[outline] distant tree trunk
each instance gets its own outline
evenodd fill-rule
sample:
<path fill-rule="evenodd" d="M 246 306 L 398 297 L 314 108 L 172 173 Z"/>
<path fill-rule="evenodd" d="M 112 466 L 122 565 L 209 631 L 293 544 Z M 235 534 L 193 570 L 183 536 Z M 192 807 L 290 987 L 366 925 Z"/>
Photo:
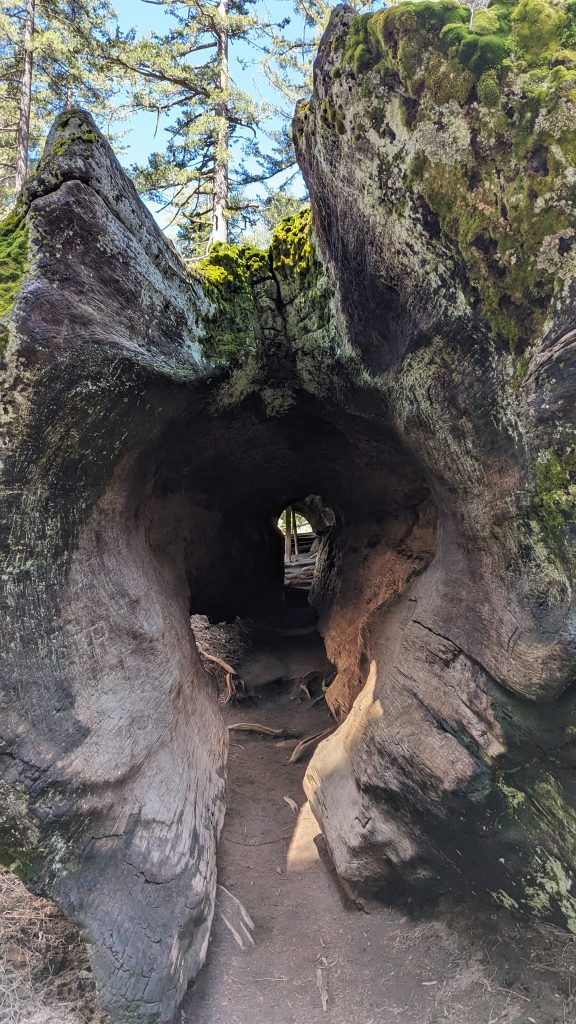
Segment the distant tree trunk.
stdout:
<path fill-rule="evenodd" d="M 217 36 L 217 59 L 221 97 L 216 107 L 217 123 L 215 142 L 214 188 L 212 226 L 212 242 L 228 242 L 228 226 L 226 216 L 228 201 L 228 155 L 229 129 L 227 105 L 228 79 L 229 75 L 228 66 L 229 35 L 227 20 L 230 0 L 220 0 L 218 8 L 219 18 Z"/>
<path fill-rule="evenodd" d="M 292 508 L 290 505 L 285 512 L 285 521 L 286 525 L 285 540 L 285 561 L 291 561 L 292 557 Z"/>
<path fill-rule="evenodd" d="M 294 551 L 295 557 L 297 559 L 299 554 L 297 524 L 296 512 L 293 508 L 292 512 L 293 520 Z"/>
<path fill-rule="evenodd" d="M 35 0 L 27 0 L 22 42 L 23 52 L 23 66 L 20 95 L 18 128 L 16 146 L 15 187 L 17 194 L 22 187 L 26 178 L 28 166 L 28 159 L 30 124 L 33 59 L 32 40 L 33 42 L 35 15 Z"/>

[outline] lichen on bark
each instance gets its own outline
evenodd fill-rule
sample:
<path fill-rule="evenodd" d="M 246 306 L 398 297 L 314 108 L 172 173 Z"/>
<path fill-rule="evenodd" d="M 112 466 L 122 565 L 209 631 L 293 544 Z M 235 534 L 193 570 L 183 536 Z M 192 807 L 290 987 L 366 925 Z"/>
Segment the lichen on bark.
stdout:
<path fill-rule="evenodd" d="M 324 130 L 359 145 L 370 126 L 381 136 L 381 172 L 395 201 L 397 220 L 436 219 L 439 249 L 443 241 L 455 249 L 466 270 L 465 293 L 468 304 L 480 311 L 492 331 L 519 354 L 545 326 L 547 305 L 573 275 L 576 216 L 573 199 L 576 140 L 576 41 L 571 4 L 553 5 L 544 0 L 492 2 L 486 11 L 475 12 L 471 29 L 469 8 L 449 0 L 434 2 L 403 3 L 375 14 L 355 15 L 345 29 L 332 35 L 331 90 L 319 101 L 319 122 Z M 363 101 L 357 111 L 344 101 L 350 79 L 359 81 L 355 91 Z M 336 126 L 336 112 L 348 108 L 342 123 Z M 400 104 L 398 114 L 390 110 L 393 97 Z"/>

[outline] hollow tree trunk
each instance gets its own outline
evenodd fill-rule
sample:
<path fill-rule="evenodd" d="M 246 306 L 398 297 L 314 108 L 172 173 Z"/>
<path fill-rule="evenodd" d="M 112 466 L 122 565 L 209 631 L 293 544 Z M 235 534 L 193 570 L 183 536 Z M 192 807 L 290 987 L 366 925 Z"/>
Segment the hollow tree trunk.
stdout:
<path fill-rule="evenodd" d="M 228 65 L 229 35 L 227 22 L 229 6 L 228 0 L 220 0 L 218 7 L 217 48 L 217 63 L 219 83 L 220 99 L 216 106 L 217 127 L 214 142 L 214 185 L 212 227 L 212 241 L 226 243 L 228 239 L 228 227 L 227 218 L 229 182 L 229 159 L 228 155 L 229 135 L 228 105 L 229 72 Z"/>
<path fill-rule="evenodd" d="M 16 154 L 15 189 L 18 194 L 25 182 L 28 166 L 28 159 L 32 92 L 33 58 L 33 51 L 32 47 L 35 22 L 35 0 L 26 0 L 26 8 L 22 39 L 23 63 L 19 103 L 19 116 L 16 143 Z"/>
<path fill-rule="evenodd" d="M 307 212 L 279 226 L 269 252 L 219 288 L 190 277 L 146 211 L 90 117 L 78 113 L 58 119 L 39 169 L 24 191 L 26 213 L 11 247 L 22 275 L 12 313 L 0 322 L 2 460 L 0 465 L 1 629 L 5 660 L 0 678 L 0 858 L 18 867 L 30 886 L 49 894 L 86 930 L 103 1000 L 117 1022 L 168 1020 L 204 958 L 214 906 L 215 850 L 223 809 L 226 736 L 188 625 L 190 609 L 201 611 L 202 587 L 210 585 L 210 610 L 217 618 L 232 561 L 206 544 L 235 545 L 225 613 L 233 617 L 235 591 L 247 593 L 253 562 L 282 598 L 282 546 L 269 518 L 295 495 L 319 494 L 334 511 L 334 528 L 321 544 L 313 594 L 336 677 L 325 696 L 344 721 L 315 753 L 306 776 L 306 789 L 338 871 L 346 878 L 401 893 L 468 890 L 576 930 L 576 466 L 574 407 L 576 367 L 572 126 L 563 91 L 534 90 L 540 111 L 527 132 L 525 94 L 510 65 L 502 89 L 498 146 L 485 93 L 457 75 L 459 102 L 443 102 L 456 70 L 424 8 L 413 7 L 429 52 L 419 66 L 440 69 L 429 95 L 428 80 L 414 82 L 404 44 L 388 48 L 385 66 L 362 71 L 372 53 L 358 53 L 358 27 L 347 8 L 336 8 L 315 67 L 314 100 L 300 108 L 294 130 L 317 221 L 314 236 Z M 546 218 L 532 216 L 535 175 Z M 394 32 L 412 31 L 391 12 Z M 257 552 L 270 546 L 267 567 Z"/>
<path fill-rule="evenodd" d="M 354 587 L 347 571 L 321 622 L 329 657 L 343 667 L 326 698 L 346 718 L 341 728 L 319 746 L 308 769 L 305 787 L 339 872 L 349 880 L 412 893 L 465 889 L 470 877 L 499 903 L 556 919 L 576 933 L 576 871 L 570 864 L 576 845 L 576 690 L 576 615 L 574 397 L 576 374 L 576 284 L 573 263 L 562 256 L 576 223 L 544 225 L 528 237 L 524 223 L 535 224 L 525 191 L 538 173 L 543 204 L 570 201 L 574 168 L 568 122 L 557 122 L 558 92 L 544 93 L 527 132 L 514 75 L 498 100 L 477 95 L 470 77 L 439 97 L 427 75 L 413 75 L 402 57 L 414 31 L 390 10 L 367 24 L 360 65 L 349 58 L 356 25 L 349 9 L 336 7 L 314 65 L 314 101 L 300 106 L 293 126 L 299 159 L 317 217 L 320 244 L 336 274 L 348 338 L 357 346 L 373 380 L 383 381 L 394 429 L 421 466 L 438 510 L 438 539 L 434 560 L 393 603 L 379 598 L 361 625 L 362 655 L 355 676 L 338 641 Z M 423 29 L 427 15 L 414 7 L 414 19 L 427 39 L 427 58 L 444 75 L 450 71 L 440 34 Z M 471 209 L 474 229 L 466 238 L 462 226 Z M 493 131 L 495 117 L 503 127 L 495 152 Z M 555 178 L 549 168 L 555 153 L 562 169 Z M 499 194 L 489 190 L 495 179 L 503 184 Z"/>

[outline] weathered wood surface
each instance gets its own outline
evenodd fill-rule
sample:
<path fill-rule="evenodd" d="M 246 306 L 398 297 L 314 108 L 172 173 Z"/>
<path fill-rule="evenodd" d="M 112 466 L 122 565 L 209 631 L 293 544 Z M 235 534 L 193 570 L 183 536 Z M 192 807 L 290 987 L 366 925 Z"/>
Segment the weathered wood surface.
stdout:
<path fill-rule="evenodd" d="M 299 157 L 308 184 L 320 246 L 338 282 L 338 298 L 348 334 L 388 401 L 389 422 L 428 483 L 438 520 L 436 555 L 422 575 L 386 592 L 385 567 L 375 552 L 355 590 L 344 571 L 334 600 L 325 603 L 321 624 L 339 673 L 327 697 L 335 709 L 350 714 L 338 732 L 322 743 L 310 767 L 305 786 L 338 868 L 345 877 L 377 884 L 488 888 L 501 902 L 557 918 L 576 932 L 575 850 L 576 670 L 575 534 L 576 282 L 569 250 L 576 232 L 572 185 L 574 170 L 568 123 L 558 118 L 564 99 L 552 89 L 526 120 L 513 66 L 493 108 L 487 109 L 462 69 L 461 94 L 438 99 L 431 68 L 444 68 L 446 84 L 452 74 L 437 25 L 422 29 L 427 13 L 379 13 L 372 27 L 343 7 L 334 12 L 315 64 L 313 100 L 300 106 L 294 127 Z M 539 188 L 538 210 L 564 210 L 555 223 L 542 221 L 525 199 Z M 338 641 L 349 607 L 357 609 L 357 622 L 339 651 Z M 544 173 L 530 157 L 538 146 L 551 157 Z M 407 57 L 417 37 L 420 48 L 417 66 Z M 326 580 L 336 557 L 324 552 Z M 349 649 L 362 636 L 355 661 Z"/>
<path fill-rule="evenodd" d="M 513 266 L 540 260 L 535 307 L 501 304 L 519 331 L 516 352 L 488 315 L 492 293 L 473 283 L 479 248 L 464 256 L 421 193 L 426 185 L 410 164 L 422 137 L 437 161 L 464 152 L 471 183 L 485 172 L 480 150 L 462 142 L 480 107 L 420 102 L 399 79 L 342 65 L 351 12 L 336 12 L 316 66 L 314 101 L 295 122 L 300 156 L 309 185 L 322 258 L 317 255 L 304 216 L 280 227 L 270 250 L 217 294 L 191 277 L 156 227 L 88 117 L 73 112 L 60 119 L 27 195 L 31 261 L 2 341 L 2 617 L 0 854 L 84 927 L 105 1004 L 118 1022 L 169 1020 L 204 956 L 214 904 L 216 843 L 223 814 L 226 736 L 188 625 L 191 611 L 220 619 L 264 614 L 276 625 L 284 612 L 282 539 L 275 525 L 281 509 L 322 496 L 321 534 L 312 597 L 336 676 L 325 696 L 342 723 L 317 749 L 307 775 L 307 790 L 339 873 L 351 880 L 426 892 L 462 886 L 576 929 L 575 699 L 576 635 L 574 592 L 574 415 L 576 288 L 565 250 L 576 224 L 552 232 L 542 253 L 528 253 L 522 225 Z M 490 147 L 479 130 L 477 135 L 508 189 L 535 172 L 531 163 L 504 174 L 511 147 Z M 559 268 L 545 306 L 544 257 L 555 245 Z M 238 344 L 227 364 L 217 346 L 237 332 Z M 504 280 L 489 258 L 481 270 L 495 287 Z M 560 187 L 563 215 L 572 166 L 567 160 Z M 517 230 L 511 201 L 505 221 L 507 234 Z M 481 205 L 497 201 L 485 181 Z"/>
<path fill-rule="evenodd" d="M 32 265 L 16 306 L 4 378 L 4 430 L 2 504 L 3 650 L 0 763 L 7 797 L 2 808 L 3 857 L 77 921 L 89 941 L 103 1002 L 119 1020 L 170 1019 L 187 985 L 204 959 L 214 907 L 216 843 L 223 815 L 226 735 L 217 710 L 211 682 L 198 657 L 191 634 L 183 552 L 186 528 L 175 538 L 179 498 L 162 508 L 153 500 L 154 443 L 178 403 L 173 382 L 198 379 L 202 359 L 195 340 L 201 296 L 187 280 L 178 259 L 146 212 L 107 146 L 85 117 L 72 115 L 58 130 L 28 194 Z M 20 794 L 17 816 L 29 832 L 10 844 L 10 804 Z"/>

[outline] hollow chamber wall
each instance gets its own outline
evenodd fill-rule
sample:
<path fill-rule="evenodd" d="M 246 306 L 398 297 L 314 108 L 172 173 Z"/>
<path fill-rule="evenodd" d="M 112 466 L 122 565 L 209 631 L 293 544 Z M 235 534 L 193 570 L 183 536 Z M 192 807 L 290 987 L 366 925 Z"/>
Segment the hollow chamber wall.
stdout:
<path fill-rule="evenodd" d="M 334 709 L 344 715 L 361 688 L 370 644 L 369 618 L 373 610 L 391 602 L 432 559 L 435 545 L 435 516 L 428 490 L 396 442 L 359 414 L 342 413 L 303 395 L 283 418 L 266 418 L 257 402 L 203 424 L 203 444 L 191 447 L 188 439 L 198 433 L 198 425 L 181 423 L 167 431 L 158 446 L 152 492 L 155 500 L 170 504 L 180 494 L 190 520 L 185 557 L 191 612 L 206 615 L 214 621 L 245 617 L 281 618 L 284 605 L 283 539 L 276 525 L 279 510 L 311 494 L 320 494 L 335 514 L 335 525 L 322 539 L 310 601 L 319 614 L 319 627 L 325 639 L 328 656 L 339 670 L 328 699 Z M 159 553 L 164 542 L 165 523 L 152 543 Z"/>

